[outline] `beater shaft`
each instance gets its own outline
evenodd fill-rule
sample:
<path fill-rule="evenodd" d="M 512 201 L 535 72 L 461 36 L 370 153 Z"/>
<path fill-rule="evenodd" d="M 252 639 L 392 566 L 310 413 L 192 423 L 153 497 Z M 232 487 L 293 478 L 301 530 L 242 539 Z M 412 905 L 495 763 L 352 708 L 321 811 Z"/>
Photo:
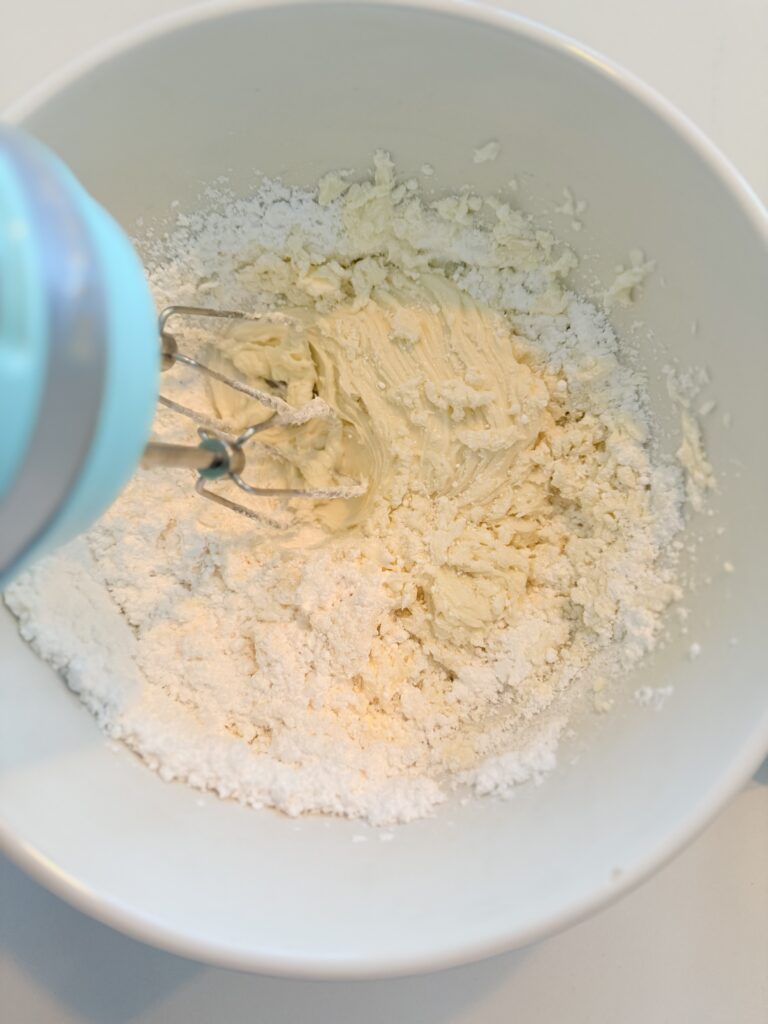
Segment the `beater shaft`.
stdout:
<path fill-rule="evenodd" d="M 203 477 L 210 480 L 226 476 L 234 478 L 239 476 L 245 466 L 245 457 L 239 439 L 232 441 L 200 430 L 201 443 L 197 446 L 192 446 L 160 442 L 151 442 L 146 445 L 141 461 L 141 466 L 146 469 L 163 468 L 182 468 L 195 470 Z"/>
<path fill-rule="evenodd" d="M 229 480 L 242 491 L 254 496 L 319 500 L 349 499 L 366 494 L 367 482 L 352 482 L 321 488 L 261 487 L 249 483 L 241 476 L 247 464 L 243 446 L 264 431 L 277 427 L 298 427 L 313 419 L 333 417 L 335 413 L 317 396 L 301 408 L 294 408 L 278 395 L 258 389 L 228 376 L 179 351 L 175 337 L 166 328 L 172 318 L 212 318 L 226 320 L 264 319 L 268 316 L 285 323 L 292 319 L 279 313 L 249 316 L 241 312 L 186 306 L 169 306 L 160 313 L 161 369 L 168 370 L 180 364 L 257 401 L 272 413 L 269 417 L 233 436 L 204 414 L 162 395 L 158 399 L 165 407 L 196 422 L 201 443 L 198 447 L 168 443 L 152 442 L 146 446 L 141 462 L 143 468 L 186 468 L 196 470 L 199 475 L 195 490 L 201 496 L 252 518 L 261 519 L 260 515 L 247 507 L 209 489 L 206 482 L 224 479 Z M 266 386 L 278 388 L 280 382 L 265 380 Z"/>
<path fill-rule="evenodd" d="M 192 446 L 155 442 L 151 442 L 146 447 L 141 460 L 141 466 L 146 469 L 161 468 L 186 468 L 200 471 L 219 467 L 222 461 L 221 456 L 216 452 L 196 446 Z"/>

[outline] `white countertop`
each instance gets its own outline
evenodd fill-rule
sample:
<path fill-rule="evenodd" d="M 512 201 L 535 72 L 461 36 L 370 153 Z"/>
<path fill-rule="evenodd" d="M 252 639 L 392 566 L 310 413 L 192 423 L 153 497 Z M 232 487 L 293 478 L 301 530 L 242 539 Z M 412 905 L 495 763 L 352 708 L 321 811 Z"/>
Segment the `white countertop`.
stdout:
<path fill-rule="evenodd" d="M 556 937 L 517 953 L 444 973 L 388 982 L 289 982 L 209 968 L 148 948 L 84 917 L 35 884 L 0 856 L 0 1017 L 11 1024 L 251 1024 L 525 1024 L 764 1024 L 768 1017 L 768 762 L 756 779 L 685 852 L 643 886 L 600 914 Z M 497 6 L 508 6 L 578 38 L 631 69 L 674 101 L 720 145 L 765 201 L 768 197 L 768 3 L 764 0 L 644 0 L 590 0 L 580 4 L 570 0 L 497 0 Z M 3 13 L 0 41 L 0 108 L 85 49 L 150 17 L 185 5 L 176 0 L 21 0 Z"/>

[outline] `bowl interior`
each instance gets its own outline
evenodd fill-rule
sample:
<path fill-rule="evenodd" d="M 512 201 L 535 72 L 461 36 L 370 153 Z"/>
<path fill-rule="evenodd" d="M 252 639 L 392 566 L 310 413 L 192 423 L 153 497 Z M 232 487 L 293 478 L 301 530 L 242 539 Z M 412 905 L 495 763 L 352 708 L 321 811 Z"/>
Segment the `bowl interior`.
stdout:
<path fill-rule="evenodd" d="M 620 685 L 616 708 L 608 717 L 585 713 L 562 751 L 561 766 L 541 787 L 523 787 L 511 802 L 448 803 L 435 818 L 397 829 L 391 842 L 357 823 L 318 819 L 295 820 L 231 805 L 161 781 L 125 752 L 111 749 L 84 708 L 25 647 L 5 610 L 0 613 L 2 717 L 0 819 L 9 849 L 27 868 L 86 910 L 146 939 L 207 960 L 277 972 L 328 975 L 395 973 L 456 962 L 525 943 L 583 913 L 641 877 L 694 833 L 757 764 L 768 730 L 763 601 L 766 583 L 766 472 L 759 444 L 766 434 L 764 288 L 768 261 L 758 214 L 728 172 L 690 130 L 592 56 L 503 14 L 443 5 L 417 8 L 319 3 L 211 12 L 116 50 L 40 96 L 20 113 L 23 125 L 55 148 L 92 192 L 131 232 L 138 217 L 164 224 L 172 201 L 193 207 L 202 187 L 224 174 L 237 192 L 248 192 L 258 171 L 308 185 L 333 167 L 367 168 L 374 148 L 388 148 L 405 174 L 432 162 L 438 189 L 471 184 L 483 192 L 504 188 L 514 174 L 519 205 L 546 218 L 565 185 L 589 204 L 583 233 L 571 233 L 566 218 L 553 224 L 584 256 L 581 285 L 592 288 L 594 274 L 607 283 L 632 247 L 642 247 L 659 265 L 638 308 L 616 319 L 619 328 L 640 317 L 654 333 L 637 357 L 648 370 L 652 399 L 676 438 L 660 366 L 669 362 L 708 366 L 717 408 L 708 421 L 706 444 L 721 482 L 712 517 L 700 517 L 693 529 L 701 536 L 688 637 L 675 639 Z M 638 705 L 631 695 L 638 686 L 675 686 L 662 714 Z M 497 161 L 474 165 L 472 150 L 493 138 L 502 144 Z M 695 662 L 685 656 L 692 640 L 703 648 Z"/>

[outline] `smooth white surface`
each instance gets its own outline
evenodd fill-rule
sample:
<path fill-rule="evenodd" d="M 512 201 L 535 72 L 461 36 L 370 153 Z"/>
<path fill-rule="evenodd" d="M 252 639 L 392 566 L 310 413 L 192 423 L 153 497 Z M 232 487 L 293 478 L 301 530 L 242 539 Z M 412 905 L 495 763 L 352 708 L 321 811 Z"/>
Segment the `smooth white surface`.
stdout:
<path fill-rule="evenodd" d="M 612 908 L 561 935 L 526 950 L 443 973 L 391 981 L 346 983 L 286 981 L 214 969 L 152 950 L 76 913 L 7 864 L 0 866 L 8 947 L 1 965 L 0 986 L 7 1024 L 550 1024 L 764 1024 L 768 1016 L 768 969 L 766 965 L 766 919 L 768 915 L 768 817 L 765 813 L 767 788 L 752 787 L 735 800 L 696 844 L 647 884 Z"/>
<path fill-rule="evenodd" d="M 569 0 L 492 0 L 495 4 L 535 18 L 590 45 L 633 72 L 662 93 L 697 123 L 737 166 L 765 201 L 768 195 L 768 133 L 759 129 L 768 120 L 768 73 L 764 61 L 768 37 L 768 4 L 763 0 L 739 0 L 727 5 L 717 0 L 652 0 L 642 3 L 631 0 L 590 0 L 582 3 Z"/>
<path fill-rule="evenodd" d="M 328 1020 L 430 1020 L 501 1021 L 506 1013 L 525 1011 L 541 1020 L 633 1020 L 665 1019 L 722 1020 L 730 1007 L 733 1019 L 750 1024 L 764 1019 L 766 1008 L 765 973 L 760 955 L 765 946 L 764 924 L 768 902 L 759 864 L 765 863 L 768 840 L 765 794 L 756 790 L 744 795 L 708 834 L 720 837 L 698 861 L 690 862 L 703 840 L 656 880 L 612 910 L 533 951 L 435 978 L 364 986 L 312 986 L 248 979 L 191 967 L 178 984 L 180 962 L 141 949 L 141 970 L 124 950 L 138 947 L 114 936 L 115 988 L 84 984 L 77 961 L 63 960 L 59 972 L 46 955 L 47 972 L 32 962 L 29 945 L 16 945 L 15 962 L 26 964 L 30 973 L 11 971 L 12 993 L 19 992 L 19 978 L 39 978 L 39 990 L 21 987 L 45 998 L 46 988 L 64 1001 L 52 1020 L 172 1020 L 187 1007 L 186 1019 L 208 1020 L 215 1014 L 213 1007 L 220 999 L 225 1019 L 249 1019 L 255 1004 L 264 1006 L 264 1020 L 319 1019 L 310 1007 L 323 1007 Z M 117 966 L 125 955 L 133 966 L 138 989 L 148 993 L 146 1014 L 138 1003 L 108 1009 L 110 991 L 119 1005 L 133 982 L 121 986 Z M 565 22 L 560 24 L 622 60 L 620 50 Z M 22 1001 L 12 1020 L 45 1020 L 42 1011 Z M 82 935 L 77 916 L 44 895 L 44 904 L 56 906 L 76 935 Z M 644 901 L 637 918 L 622 911 L 649 891 L 657 893 L 658 905 Z M 670 909 L 676 910 L 675 920 L 687 920 L 683 936 L 669 923 Z M 761 115 L 757 102 L 749 119 L 753 140 Z M 8 891 L 30 890 L 32 884 L 15 882 L 11 872 Z M 21 941 L 24 929 L 12 926 L 12 943 Z M 91 940 L 99 950 L 111 948 L 109 942 L 101 938 Z M 660 882 L 673 871 L 677 880 L 667 889 Z M 102 977 L 111 972 L 97 961 L 92 968 Z M 98 937 L 106 934 L 96 925 L 86 924 Z M 685 982 L 676 988 L 673 977 L 677 971 Z M 680 882 L 681 875 L 698 883 L 690 887 Z M 76 989 L 82 993 L 79 1002 L 70 995 Z M 153 987 L 152 978 L 167 979 Z M 636 65 L 652 82 L 654 76 Z M 366 1012 L 371 1002 L 380 1008 Z"/>
<path fill-rule="evenodd" d="M 768 4 L 763 0 L 734 0 L 725 6 L 720 0 L 590 0 L 586 2 L 562 0 L 488 0 L 492 5 L 511 10 L 571 35 L 633 71 L 673 101 L 699 125 L 739 167 L 765 201 L 768 197 L 768 73 L 765 56 L 768 39 Z M 104 39 L 158 15 L 196 5 L 194 0 L 78 0 L 62 4 L 51 0 L 23 0 L 4 9 L 0 50 L 0 110 L 58 67 Z"/>

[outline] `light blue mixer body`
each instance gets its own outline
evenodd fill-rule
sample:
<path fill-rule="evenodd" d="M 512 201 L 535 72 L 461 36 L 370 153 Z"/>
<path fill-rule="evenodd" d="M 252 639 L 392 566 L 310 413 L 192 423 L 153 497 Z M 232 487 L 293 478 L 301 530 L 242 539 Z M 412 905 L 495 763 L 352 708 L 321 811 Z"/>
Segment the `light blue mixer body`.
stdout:
<path fill-rule="evenodd" d="M 0 126 L 0 541 L 0 587 L 34 559 L 86 529 L 110 505 L 134 471 L 148 439 L 157 398 L 160 367 L 157 316 L 142 264 L 125 233 L 50 150 L 22 133 Z"/>

